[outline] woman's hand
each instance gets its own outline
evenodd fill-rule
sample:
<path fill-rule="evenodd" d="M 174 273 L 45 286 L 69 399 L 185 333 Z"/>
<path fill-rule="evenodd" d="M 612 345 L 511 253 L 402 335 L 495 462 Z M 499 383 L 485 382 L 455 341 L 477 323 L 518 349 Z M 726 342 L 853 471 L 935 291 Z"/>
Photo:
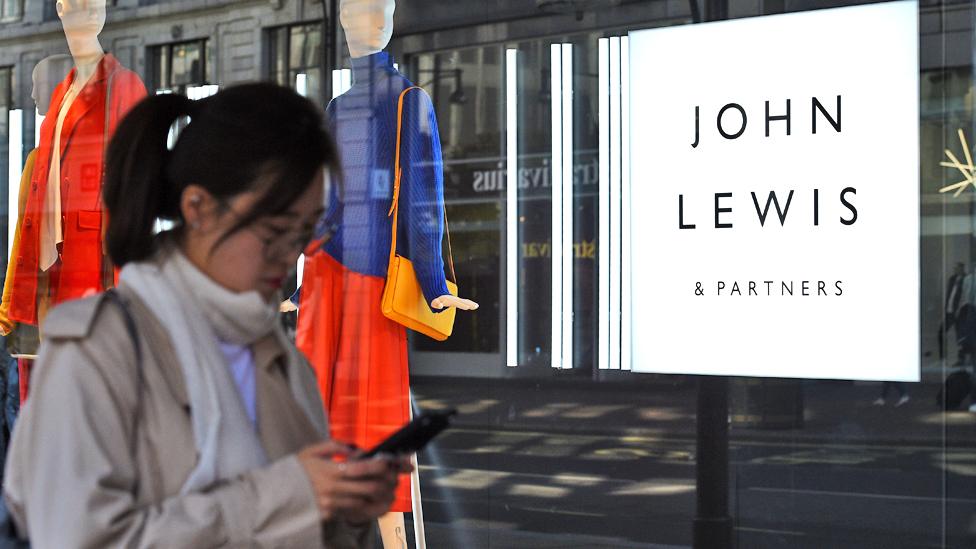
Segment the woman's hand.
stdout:
<path fill-rule="evenodd" d="M 434 299 L 431 303 L 431 309 L 442 309 L 452 307 L 462 310 L 475 310 L 479 308 L 479 304 L 473 301 L 452 295 L 444 295 Z"/>
<path fill-rule="evenodd" d="M 290 299 L 281 302 L 279 306 L 279 311 L 282 313 L 286 313 L 293 312 L 298 310 L 298 306 L 293 303 Z"/>
<path fill-rule="evenodd" d="M 399 474 L 413 471 L 409 458 L 384 458 L 356 459 L 359 453 L 333 440 L 304 448 L 298 455 L 298 460 L 303 466 L 311 482 L 323 521 L 342 518 L 353 524 L 362 524 L 376 519 L 388 511 L 393 501 Z M 332 457 L 343 457 L 348 460 L 341 462 L 333 462 Z"/>

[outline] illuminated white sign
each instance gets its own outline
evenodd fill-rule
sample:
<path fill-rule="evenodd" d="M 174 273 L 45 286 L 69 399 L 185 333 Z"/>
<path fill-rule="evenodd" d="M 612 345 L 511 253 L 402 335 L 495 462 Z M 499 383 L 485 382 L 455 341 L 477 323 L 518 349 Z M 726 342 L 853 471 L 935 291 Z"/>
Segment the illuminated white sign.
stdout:
<path fill-rule="evenodd" d="M 919 377 L 919 123 L 918 6 L 913 0 L 642 31 L 630 33 L 631 177 L 632 370 L 646 372 L 775 377 L 918 381 Z"/>

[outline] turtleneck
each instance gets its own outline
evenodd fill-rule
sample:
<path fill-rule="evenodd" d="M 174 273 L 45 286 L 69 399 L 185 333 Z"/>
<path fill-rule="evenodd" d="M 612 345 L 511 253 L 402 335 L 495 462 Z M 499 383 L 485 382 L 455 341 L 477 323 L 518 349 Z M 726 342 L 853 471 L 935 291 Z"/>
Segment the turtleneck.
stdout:
<path fill-rule="evenodd" d="M 353 79 L 353 85 L 369 82 L 378 73 L 391 73 L 395 72 L 393 66 L 393 59 L 387 52 L 381 51 L 370 55 L 358 58 L 352 58 L 351 63 Z"/>

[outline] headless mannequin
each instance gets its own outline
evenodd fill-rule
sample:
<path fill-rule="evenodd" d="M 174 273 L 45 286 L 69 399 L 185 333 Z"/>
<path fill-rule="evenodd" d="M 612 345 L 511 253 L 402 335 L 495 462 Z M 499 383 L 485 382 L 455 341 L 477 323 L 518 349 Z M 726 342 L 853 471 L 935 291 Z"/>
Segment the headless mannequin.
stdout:
<path fill-rule="evenodd" d="M 31 97 L 39 113 L 48 113 L 52 96 L 56 87 L 68 72 L 72 58 L 64 54 L 55 54 L 40 61 L 32 71 L 32 86 Z M 38 338 L 36 327 L 22 324 L 15 325 L 9 318 L 10 296 L 13 283 L 13 262 L 9 262 L 7 266 L 2 302 L 0 306 L 0 334 L 9 335 L 16 329 L 21 332 L 12 336 L 22 340 L 13 345 L 14 349 L 11 354 L 15 358 L 36 359 Z M 18 218 L 11 257 L 19 256 L 22 220 L 32 173 L 25 173 L 19 192 Z M 36 149 L 30 153 L 36 159 Z M 8 351 L 12 348 L 8 339 Z M 26 335 L 25 331 L 33 332 Z"/>
<path fill-rule="evenodd" d="M 18 382 L 19 401 L 23 402 L 26 398 L 32 362 L 36 357 L 39 340 L 37 327 L 27 324 L 15 323 L 9 319 L 10 297 L 12 292 L 14 275 L 13 262 L 8 262 L 0 311 L 0 333 L 8 337 L 7 348 L 13 358 L 18 360 L 12 366 L 16 371 Z M 39 113 L 46 113 L 50 106 L 51 97 L 57 85 L 67 73 L 71 57 L 63 54 L 56 54 L 41 60 L 32 71 L 32 89 L 31 96 Z M 22 233 L 22 223 L 30 182 L 37 153 L 36 149 L 30 153 L 24 175 L 20 185 L 17 211 L 18 221 L 16 226 L 11 257 L 19 257 Z"/>
<path fill-rule="evenodd" d="M 68 63 L 74 61 L 72 56 L 65 54 L 57 54 L 47 57 L 39 62 L 32 72 L 32 89 L 31 96 L 36 106 L 36 110 L 43 115 L 47 113 L 50 107 L 51 97 L 57 84 L 62 80 L 69 70 Z"/>
<path fill-rule="evenodd" d="M 393 28 L 394 0 L 341 0 L 340 5 L 340 21 L 344 31 L 351 58 L 357 59 L 373 55 L 385 49 L 391 39 Z M 384 549 L 404 549 L 408 548 L 405 532 L 404 517 L 402 512 L 391 512 L 380 518 L 379 523 Z M 430 304 L 433 309 L 453 307 L 463 310 L 473 310 L 479 308 L 475 302 L 448 294 L 433 298 Z M 411 478 L 414 490 L 415 530 L 418 546 L 423 546 L 422 519 L 419 515 L 419 479 L 416 471 Z"/>

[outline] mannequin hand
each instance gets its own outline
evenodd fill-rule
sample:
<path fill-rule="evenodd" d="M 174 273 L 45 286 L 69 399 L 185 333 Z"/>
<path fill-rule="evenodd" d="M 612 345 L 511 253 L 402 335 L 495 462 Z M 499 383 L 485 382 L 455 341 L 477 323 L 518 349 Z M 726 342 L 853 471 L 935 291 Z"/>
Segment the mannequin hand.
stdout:
<path fill-rule="evenodd" d="M 297 311 L 298 307 L 290 300 L 284 300 L 280 305 L 278 310 L 282 313 L 287 313 Z"/>
<path fill-rule="evenodd" d="M 432 309 L 440 309 L 454 307 L 460 310 L 475 310 L 479 308 L 479 306 L 476 302 L 451 295 L 444 295 L 434 299 L 431 303 Z"/>

